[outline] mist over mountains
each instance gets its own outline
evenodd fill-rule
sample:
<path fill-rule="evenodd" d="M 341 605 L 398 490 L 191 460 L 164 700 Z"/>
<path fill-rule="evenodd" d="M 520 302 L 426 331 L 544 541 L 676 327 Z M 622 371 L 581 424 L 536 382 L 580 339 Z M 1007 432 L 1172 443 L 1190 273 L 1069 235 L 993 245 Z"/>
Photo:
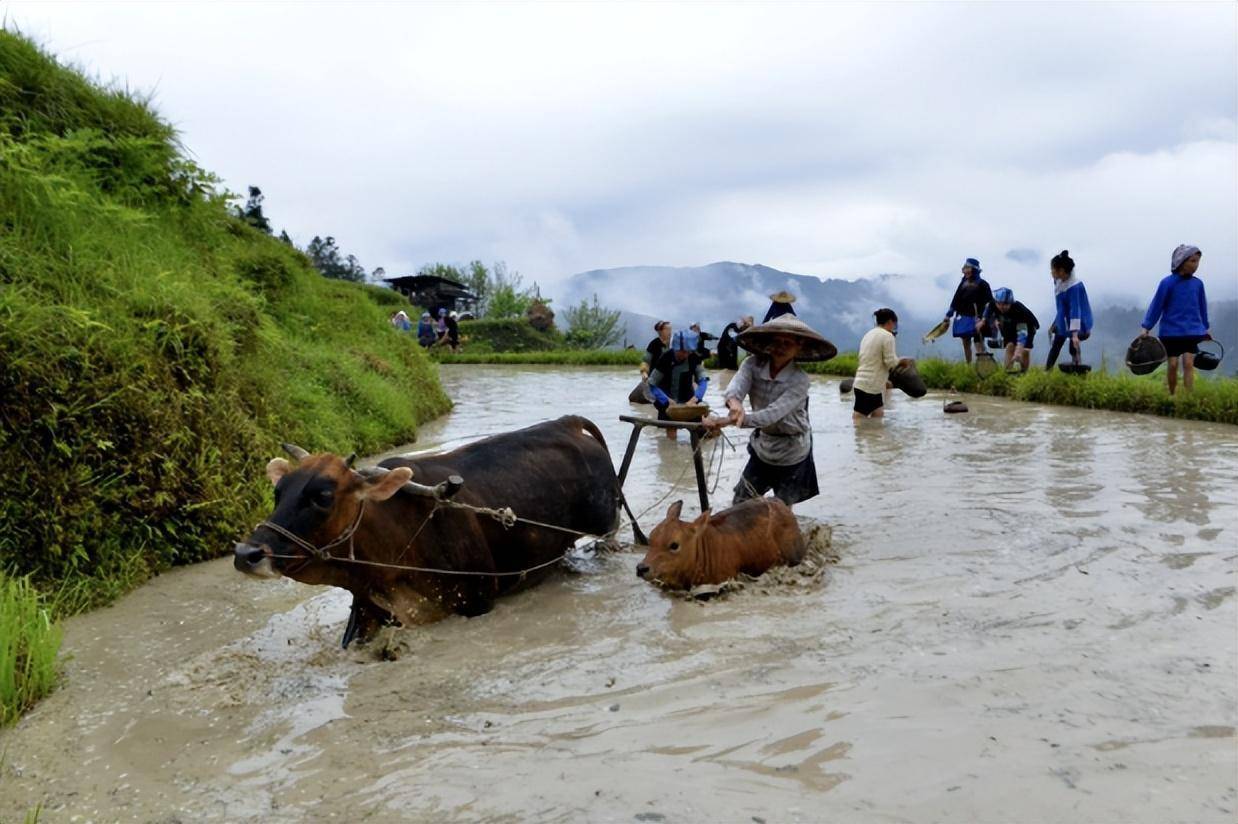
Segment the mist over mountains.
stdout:
<path fill-rule="evenodd" d="M 654 335 L 652 324 L 659 319 L 670 320 L 678 329 L 698 320 L 705 331 L 719 335 L 726 324 L 748 313 L 759 322 L 770 305 L 769 295 L 784 289 L 796 295 L 795 312 L 843 351 L 855 350 L 863 334 L 872 326 L 872 311 L 887 305 L 900 315 L 899 354 L 961 358 L 961 346 L 948 338 L 924 346 L 920 337 L 944 316 L 957 279 L 949 277 L 919 278 L 896 274 L 853 280 L 793 274 L 758 264 L 724 261 L 696 267 L 639 266 L 592 270 L 574 275 L 558 290 L 557 303 L 569 306 L 596 294 L 603 305 L 622 311 L 627 344 L 642 348 Z M 1138 332 L 1146 304 L 1132 297 L 1112 299 L 1092 293 L 1095 322 L 1093 338 L 1084 345 L 1085 360 L 1099 367 L 1103 358 L 1110 369 L 1121 367 L 1126 348 Z M 1207 279 L 1213 333 L 1230 353 L 1238 349 L 1238 300 L 1232 296 L 1233 285 L 1219 278 Z M 1036 294 L 1016 293 L 1047 329 L 1053 317 L 1053 293 L 1046 276 L 1045 288 Z M 1033 361 L 1043 363 L 1049 345 L 1044 331 L 1037 338 Z M 1234 373 L 1238 355 L 1221 367 L 1228 374 Z M 1004 284 L 990 281 L 995 289 Z"/>

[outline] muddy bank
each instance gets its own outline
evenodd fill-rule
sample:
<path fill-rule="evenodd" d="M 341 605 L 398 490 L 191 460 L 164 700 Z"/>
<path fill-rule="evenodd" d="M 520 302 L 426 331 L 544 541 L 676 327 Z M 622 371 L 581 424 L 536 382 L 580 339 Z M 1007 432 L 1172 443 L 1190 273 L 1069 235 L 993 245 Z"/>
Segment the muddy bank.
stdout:
<path fill-rule="evenodd" d="M 114 606 L 69 622 L 67 685 L 0 738 L 0 819 L 10 820 L 41 800 L 55 821 L 411 820 L 802 821 L 1046 820 L 1231 821 L 1238 768 L 1238 612 L 1234 597 L 1238 500 L 1238 429 L 969 398 L 970 414 L 945 417 L 936 392 L 917 403 L 894 397 L 885 426 L 854 430 L 834 381 L 817 379 L 811 401 L 823 495 L 800 512 L 831 524 L 840 561 L 818 585 L 751 588 L 703 603 L 674 598 L 635 578 L 636 552 L 600 556 L 474 620 L 454 619 L 398 635 L 399 660 L 380 663 L 370 651 L 338 651 L 348 599 L 340 592 L 245 579 L 224 560 L 166 574 Z M 460 367 L 442 370 L 457 412 L 423 431 L 422 448 L 539 419 L 522 397 L 565 397 L 602 426 L 617 460 L 627 433 L 617 420 L 632 377 L 623 370 Z M 688 447 L 650 435 L 641 441 L 628 490 L 638 511 L 656 503 L 676 480 L 691 486 Z M 722 446 L 709 460 L 725 500 L 745 457 Z"/>

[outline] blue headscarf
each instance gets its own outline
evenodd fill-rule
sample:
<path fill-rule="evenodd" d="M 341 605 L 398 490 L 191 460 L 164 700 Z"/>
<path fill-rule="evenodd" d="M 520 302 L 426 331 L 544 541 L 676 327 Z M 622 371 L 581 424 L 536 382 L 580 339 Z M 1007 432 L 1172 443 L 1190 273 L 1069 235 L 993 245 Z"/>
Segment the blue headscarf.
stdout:
<path fill-rule="evenodd" d="M 964 266 L 972 267 L 975 276 L 978 277 L 982 271 L 978 260 L 970 257 L 965 260 Z"/>
<path fill-rule="evenodd" d="M 1011 289 L 1003 287 L 994 291 L 993 295 L 995 303 L 1013 303 L 1014 299 L 1013 293 Z"/>

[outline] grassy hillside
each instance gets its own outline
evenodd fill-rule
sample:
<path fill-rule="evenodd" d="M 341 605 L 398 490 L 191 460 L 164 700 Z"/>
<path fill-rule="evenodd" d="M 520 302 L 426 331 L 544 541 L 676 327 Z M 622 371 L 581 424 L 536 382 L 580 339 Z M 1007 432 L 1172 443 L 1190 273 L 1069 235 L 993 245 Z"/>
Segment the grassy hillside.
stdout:
<path fill-rule="evenodd" d="M 187 161 L 172 130 L 146 102 L 128 92 L 100 87 L 56 62 L 20 36 L 0 31 L 0 398 L 0 571 L 29 576 L 39 588 L 55 593 L 59 609 L 70 612 L 109 600 L 161 568 L 219 555 L 253 523 L 270 498 L 262 470 L 282 439 L 313 449 L 372 451 L 413 438 L 419 422 L 448 408 L 435 372 L 411 336 L 397 334 L 385 321 L 399 295 L 319 277 L 300 253 L 232 218 L 212 176 Z"/>

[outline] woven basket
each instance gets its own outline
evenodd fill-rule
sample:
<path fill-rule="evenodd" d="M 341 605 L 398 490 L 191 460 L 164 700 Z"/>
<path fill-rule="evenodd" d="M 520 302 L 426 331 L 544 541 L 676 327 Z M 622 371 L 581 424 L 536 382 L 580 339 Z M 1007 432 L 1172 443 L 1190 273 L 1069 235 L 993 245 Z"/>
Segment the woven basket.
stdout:
<path fill-rule="evenodd" d="M 1130 345 L 1126 353 L 1125 363 L 1132 373 L 1139 375 L 1149 374 L 1157 369 L 1167 358 L 1166 350 L 1158 338 L 1148 335 L 1137 337 Z"/>
<path fill-rule="evenodd" d="M 1224 348 L 1218 341 L 1213 340 L 1202 341 L 1200 345 L 1211 344 L 1217 347 L 1220 351 L 1216 353 L 1201 350 L 1196 352 L 1194 359 L 1194 364 L 1195 368 L 1207 371 L 1215 370 L 1220 364 L 1224 356 Z"/>
<path fill-rule="evenodd" d="M 927 392 L 927 387 L 916 367 L 914 360 L 910 360 L 906 365 L 895 366 L 889 373 L 889 378 L 894 387 L 900 390 L 909 396 L 915 398 L 923 397 Z"/>

